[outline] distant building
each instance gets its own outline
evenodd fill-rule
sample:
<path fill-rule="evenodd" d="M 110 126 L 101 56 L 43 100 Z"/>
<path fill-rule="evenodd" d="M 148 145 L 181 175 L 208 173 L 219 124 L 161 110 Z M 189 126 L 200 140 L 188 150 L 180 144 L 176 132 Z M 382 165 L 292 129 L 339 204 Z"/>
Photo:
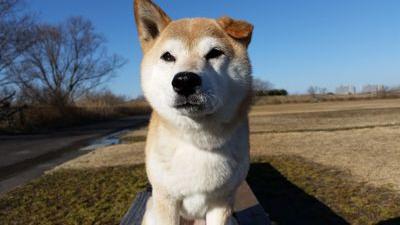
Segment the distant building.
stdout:
<path fill-rule="evenodd" d="M 400 86 L 395 86 L 391 88 L 391 91 L 394 92 L 400 92 Z"/>
<path fill-rule="evenodd" d="M 365 93 L 369 93 L 373 94 L 378 93 L 385 91 L 386 87 L 383 85 L 364 85 L 362 88 L 362 92 Z"/>
<path fill-rule="evenodd" d="M 343 95 L 352 95 L 356 94 L 356 87 L 352 85 L 342 85 L 336 88 L 336 94 Z"/>

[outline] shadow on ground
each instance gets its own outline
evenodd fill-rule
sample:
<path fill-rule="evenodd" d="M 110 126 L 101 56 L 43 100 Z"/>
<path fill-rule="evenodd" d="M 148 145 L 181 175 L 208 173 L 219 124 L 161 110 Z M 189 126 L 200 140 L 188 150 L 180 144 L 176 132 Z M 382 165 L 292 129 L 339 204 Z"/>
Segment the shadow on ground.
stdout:
<path fill-rule="evenodd" d="M 270 219 L 280 225 L 341 225 L 350 224 L 341 217 L 335 214 L 332 210 L 317 199 L 309 195 L 286 179 L 283 175 L 268 163 L 252 163 L 247 180 L 252 189 L 263 207 L 270 216 Z M 385 224 L 397 224 L 395 223 L 382 223 Z"/>
<path fill-rule="evenodd" d="M 400 216 L 399 218 L 395 218 L 384 221 L 378 223 L 377 225 L 399 225 L 400 223 Z"/>

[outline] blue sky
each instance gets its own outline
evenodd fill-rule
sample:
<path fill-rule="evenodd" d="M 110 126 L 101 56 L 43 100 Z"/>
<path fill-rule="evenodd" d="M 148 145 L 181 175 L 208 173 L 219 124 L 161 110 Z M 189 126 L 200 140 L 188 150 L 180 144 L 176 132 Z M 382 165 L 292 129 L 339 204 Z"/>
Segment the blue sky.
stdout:
<path fill-rule="evenodd" d="M 253 0 L 246 1 L 232 0 L 155 0 L 173 19 L 188 17 L 209 17 L 214 18 L 224 15 L 247 20 L 255 25 L 255 31 L 249 51 L 253 66 L 253 75 L 271 82 L 278 88 L 285 88 L 292 93 L 304 93 L 310 85 L 316 85 L 333 90 L 337 86 L 343 84 L 353 84 L 359 87 L 364 84 L 400 85 L 400 1 L 396 0 Z M 118 72 L 118 77 L 111 81 L 108 86 L 114 92 L 132 97 L 140 95 L 139 69 L 141 54 L 134 23 L 131 0 L 29 0 L 27 2 L 31 9 L 38 12 L 41 20 L 53 23 L 62 21 L 70 16 L 81 15 L 93 21 L 95 28 L 107 38 L 109 51 L 119 54 L 129 60 L 128 64 Z"/>

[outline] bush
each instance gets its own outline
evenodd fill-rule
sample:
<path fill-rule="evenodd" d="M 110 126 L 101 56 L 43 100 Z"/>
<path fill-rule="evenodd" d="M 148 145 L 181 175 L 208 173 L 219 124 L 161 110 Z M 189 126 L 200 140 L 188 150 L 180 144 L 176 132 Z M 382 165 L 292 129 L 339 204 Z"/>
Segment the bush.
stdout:
<path fill-rule="evenodd" d="M 104 90 L 106 91 L 91 92 L 87 93 L 78 101 L 78 105 L 89 106 L 112 106 L 121 105 L 127 102 L 127 97 L 122 95 L 119 95 L 115 94 L 109 90 Z"/>
<path fill-rule="evenodd" d="M 287 96 L 288 94 L 288 92 L 284 89 L 273 89 L 271 90 L 263 90 L 255 91 L 255 95 L 258 96 Z"/>
<path fill-rule="evenodd" d="M 94 105 L 66 106 L 61 109 L 53 106 L 44 105 L 40 106 L 27 106 L 24 108 L 17 106 L 12 106 L 21 110 L 14 114 L 12 119 L 13 123 L 0 123 L 0 131 L 11 132 L 27 132 L 57 128 L 61 128 L 87 124 L 99 121 L 102 121 L 137 115 L 147 115 L 151 113 L 151 109 L 149 105 L 146 101 L 132 101 L 117 105 Z"/>

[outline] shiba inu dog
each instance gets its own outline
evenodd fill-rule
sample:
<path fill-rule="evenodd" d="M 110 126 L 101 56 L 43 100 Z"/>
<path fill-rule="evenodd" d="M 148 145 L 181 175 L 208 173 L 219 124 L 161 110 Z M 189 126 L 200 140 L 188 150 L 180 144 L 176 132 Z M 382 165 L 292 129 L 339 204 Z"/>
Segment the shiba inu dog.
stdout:
<path fill-rule="evenodd" d="M 141 66 L 141 83 L 144 95 L 153 108 L 146 146 L 146 168 L 148 177 L 153 187 L 153 196 L 147 207 L 143 223 L 145 225 L 179 225 L 181 218 L 188 220 L 205 219 L 208 225 L 224 225 L 233 223 L 231 217 L 235 191 L 245 178 L 249 167 L 249 143 L 248 110 L 251 102 L 252 86 L 251 67 L 247 51 L 252 36 L 253 26 L 246 22 L 224 17 L 217 19 L 195 18 L 172 21 L 161 9 L 150 0 L 134 0 L 134 10 L 138 33 L 144 57 Z"/>

